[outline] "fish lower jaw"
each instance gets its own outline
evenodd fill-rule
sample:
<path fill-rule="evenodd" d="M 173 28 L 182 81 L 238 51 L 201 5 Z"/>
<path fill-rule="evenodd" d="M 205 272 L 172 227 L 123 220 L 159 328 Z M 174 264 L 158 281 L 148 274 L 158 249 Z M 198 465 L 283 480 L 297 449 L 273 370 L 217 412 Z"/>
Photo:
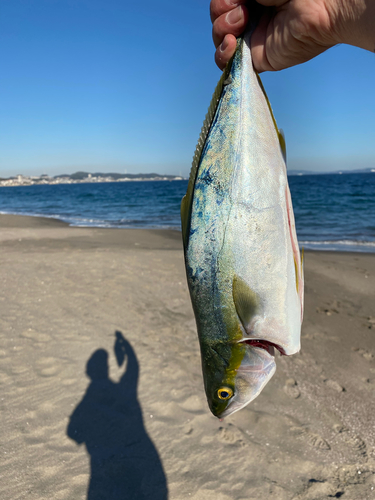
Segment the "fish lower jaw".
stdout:
<path fill-rule="evenodd" d="M 267 351 L 270 355 L 275 356 L 275 348 L 279 351 L 281 355 L 286 355 L 286 353 L 284 349 L 279 345 L 269 341 L 262 339 L 245 339 L 240 342 L 254 347 L 261 348 Z"/>

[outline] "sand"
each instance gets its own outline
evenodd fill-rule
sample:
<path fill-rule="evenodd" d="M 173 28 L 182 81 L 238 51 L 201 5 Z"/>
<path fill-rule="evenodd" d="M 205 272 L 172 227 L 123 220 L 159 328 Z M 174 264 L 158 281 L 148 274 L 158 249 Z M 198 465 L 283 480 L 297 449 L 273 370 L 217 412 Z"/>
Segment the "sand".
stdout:
<path fill-rule="evenodd" d="M 298 500 L 338 498 L 366 500 L 375 498 L 375 254 L 305 252 L 305 316 L 300 354 L 277 358 L 277 372 L 260 396 L 246 408 L 221 422 L 209 413 L 203 390 L 198 341 L 186 283 L 180 234 L 172 231 L 129 230 L 73 228 L 52 219 L 0 215 L 1 270 L 0 321 L 0 496 L 2 500 L 32 499 L 179 500 Z"/>

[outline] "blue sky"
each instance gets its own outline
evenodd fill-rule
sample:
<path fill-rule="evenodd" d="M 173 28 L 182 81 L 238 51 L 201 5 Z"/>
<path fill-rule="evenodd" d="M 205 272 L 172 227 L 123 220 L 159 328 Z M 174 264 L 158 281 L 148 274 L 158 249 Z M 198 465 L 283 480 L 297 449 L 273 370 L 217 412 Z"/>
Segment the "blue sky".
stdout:
<path fill-rule="evenodd" d="M 192 0 L 181 2 L 169 0 L 135 2 L 114 0 L 2 0 L 0 7 L 0 178 L 21 173 L 30 175 L 68 173 L 78 171 L 154 172 L 187 175 L 201 126 L 220 72 L 215 66 L 208 1 Z M 289 168 L 321 170 L 375 167 L 375 55 L 353 47 L 339 46 L 303 65 L 280 72 L 261 75 L 278 122 L 286 134 Z"/>

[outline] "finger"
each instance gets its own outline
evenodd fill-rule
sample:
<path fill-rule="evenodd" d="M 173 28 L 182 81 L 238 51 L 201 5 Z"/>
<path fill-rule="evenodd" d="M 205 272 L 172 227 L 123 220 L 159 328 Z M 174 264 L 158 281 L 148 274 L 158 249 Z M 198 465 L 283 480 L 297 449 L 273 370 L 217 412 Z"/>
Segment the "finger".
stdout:
<path fill-rule="evenodd" d="M 237 37 L 243 32 L 245 28 L 247 23 L 248 17 L 247 9 L 242 6 L 236 8 L 225 14 L 223 14 L 214 21 L 212 34 L 214 43 L 217 48 L 222 42 L 226 34 L 230 34 Z"/>
<path fill-rule="evenodd" d="M 220 16 L 237 7 L 238 6 L 246 3 L 246 0 L 211 0 L 210 9 L 210 14 L 212 23 Z"/>
<path fill-rule="evenodd" d="M 233 55 L 235 51 L 237 45 L 237 41 L 234 35 L 228 34 L 224 37 L 223 41 L 217 49 L 215 55 L 215 61 L 218 67 L 223 70 L 230 59 Z"/>
<path fill-rule="evenodd" d="M 274 7 L 279 7 L 289 2 L 291 0 L 257 0 L 258 3 L 265 6 Z"/>

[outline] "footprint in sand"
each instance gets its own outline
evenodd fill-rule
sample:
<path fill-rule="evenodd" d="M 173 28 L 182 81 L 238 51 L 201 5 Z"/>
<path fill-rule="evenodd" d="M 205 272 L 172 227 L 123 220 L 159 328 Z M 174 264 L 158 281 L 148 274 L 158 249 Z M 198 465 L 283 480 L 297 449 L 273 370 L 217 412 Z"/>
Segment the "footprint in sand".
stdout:
<path fill-rule="evenodd" d="M 345 388 L 339 384 L 339 383 L 334 380 L 330 379 L 325 379 L 324 381 L 328 388 L 335 390 L 337 392 L 345 392 Z"/>
<path fill-rule="evenodd" d="M 326 451 L 330 450 L 331 448 L 327 441 L 323 437 L 318 434 L 310 432 L 309 430 L 304 427 L 300 426 L 294 426 L 290 428 L 290 432 L 298 437 L 300 437 L 307 441 L 309 445 L 319 450 Z"/>
<path fill-rule="evenodd" d="M 365 359 L 368 361 L 372 361 L 374 359 L 374 355 L 373 353 L 361 348 L 355 347 L 353 347 L 352 350 L 353 351 L 360 355 Z"/>
<path fill-rule="evenodd" d="M 307 433 L 307 441 L 311 446 L 320 450 L 330 450 L 331 448 L 327 441 L 321 436 L 318 434 L 311 433 Z"/>
<path fill-rule="evenodd" d="M 50 335 L 43 333 L 36 332 L 36 331 L 30 328 L 29 329 L 21 333 L 21 336 L 25 338 L 30 339 L 36 342 L 47 342 L 51 340 L 51 339 Z"/>
<path fill-rule="evenodd" d="M 365 378 L 362 378 L 364 388 L 370 391 L 373 391 L 375 388 L 375 379 L 373 378 L 363 377 Z"/>
<path fill-rule="evenodd" d="M 51 366 L 53 367 L 48 367 L 44 368 L 39 372 L 41 376 L 46 377 L 51 377 L 56 375 L 60 372 L 60 368 L 56 366 Z"/>
<path fill-rule="evenodd" d="M 354 436 L 347 435 L 346 434 L 345 439 L 346 444 L 350 447 L 352 451 L 358 455 L 362 456 L 366 456 L 367 454 L 367 448 L 366 444 L 363 439 L 359 436 L 358 435 Z"/>
<path fill-rule="evenodd" d="M 328 305 L 321 307 L 317 307 L 316 310 L 317 313 L 326 314 L 327 316 L 331 316 L 333 314 L 339 314 L 340 302 L 336 301 L 326 304 Z"/>
<path fill-rule="evenodd" d="M 40 376 L 45 377 L 51 377 L 56 375 L 61 371 L 61 367 L 59 365 L 59 361 L 57 358 L 51 357 L 41 357 L 36 363 L 36 371 Z"/>
<path fill-rule="evenodd" d="M 221 492 L 214 491 L 214 490 L 205 489 L 201 489 L 193 495 L 189 495 L 189 496 L 185 498 L 188 498 L 192 500 L 231 500 L 231 497 L 230 497 L 225 494 Z"/>
<path fill-rule="evenodd" d="M 3 384 L 7 383 L 10 379 L 11 380 L 8 374 L 4 373 L 5 372 L 0 372 L 0 384 Z"/>
<path fill-rule="evenodd" d="M 306 333 L 302 335 L 302 338 L 309 340 L 316 340 L 327 339 L 327 335 L 324 333 L 317 331 L 315 331 L 311 333 Z"/>
<path fill-rule="evenodd" d="M 11 373 L 14 375 L 20 375 L 25 373 L 29 371 L 29 368 L 21 365 L 13 365 L 11 369 Z"/>
<path fill-rule="evenodd" d="M 330 482 L 324 480 L 320 480 L 310 479 L 308 485 L 308 489 L 302 496 L 298 496 L 296 500 L 314 500 L 330 498 L 339 498 L 341 495 L 336 486 Z"/>
<path fill-rule="evenodd" d="M 296 399 L 301 395 L 300 391 L 298 387 L 297 388 L 297 383 L 295 379 L 291 378 L 290 378 L 286 380 L 283 390 L 290 397 Z"/>
<path fill-rule="evenodd" d="M 179 406 L 186 411 L 190 412 L 191 413 L 199 413 L 203 412 L 203 406 L 202 399 L 196 395 L 192 395 L 186 399 L 181 403 L 179 403 Z"/>
<path fill-rule="evenodd" d="M 350 485 L 362 484 L 365 483 L 367 478 L 373 474 L 373 472 L 366 469 L 369 468 L 365 465 L 356 464 L 354 465 L 350 465 L 346 464 L 338 469 L 335 475 L 336 482 L 342 487 Z"/>
<path fill-rule="evenodd" d="M 64 386 L 70 386 L 76 384 L 78 380 L 75 378 L 67 378 L 69 379 L 65 379 L 61 381 L 61 384 Z"/>
<path fill-rule="evenodd" d="M 336 433 L 340 434 L 348 431 L 348 430 L 347 426 L 346 428 L 343 424 L 337 423 L 333 425 L 333 429 Z"/>
<path fill-rule="evenodd" d="M 244 436 L 242 432 L 238 428 L 231 424 L 228 424 L 228 427 L 220 427 L 217 434 L 217 439 L 222 443 L 230 445 L 237 445 L 244 446 Z"/>
<path fill-rule="evenodd" d="M 186 422 L 188 423 L 185 423 L 182 429 L 182 433 L 186 435 L 191 435 L 193 431 L 193 426 L 191 422 Z"/>
<path fill-rule="evenodd" d="M 341 439 L 351 450 L 351 454 L 355 454 L 361 457 L 367 456 L 367 446 L 364 440 L 360 436 L 356 435 L 353 436 L 348 433 L 349 429 L 343 425 L 338 423 L 333 426 L 333 430 L 339 434 Z"/>

